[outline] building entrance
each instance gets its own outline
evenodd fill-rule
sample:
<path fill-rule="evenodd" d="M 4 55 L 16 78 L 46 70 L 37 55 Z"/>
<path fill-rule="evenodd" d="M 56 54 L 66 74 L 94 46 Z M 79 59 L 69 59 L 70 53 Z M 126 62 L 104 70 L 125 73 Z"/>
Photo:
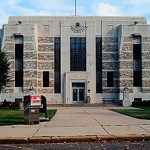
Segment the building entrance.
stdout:
<path fill-rule="evenodd" d="M 72 92 L 73 98 L 73 102 L 84 102 L 84 99 L 85 95 L 84 97 L 85 93 L 84 95 L 85 91 L 85 84 L 83 83 L 73 83 L 72 86 Z"/>

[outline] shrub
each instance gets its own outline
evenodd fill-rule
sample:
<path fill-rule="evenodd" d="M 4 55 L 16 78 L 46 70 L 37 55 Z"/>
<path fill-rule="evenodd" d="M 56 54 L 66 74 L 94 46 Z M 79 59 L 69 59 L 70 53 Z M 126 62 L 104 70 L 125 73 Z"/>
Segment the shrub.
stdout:
<path fill-rule="evenodd" d="M 136 101 L 136 100 L 132 102 L 132 105 L 133 107 L 137 106 L 141 106 L 141 102 L 140 101 Z"/>
<path fill-rule="evenodd" d="M 150 100 L 146 100 L 148 101 L 145 100 L 143 101 L 142 102 L 142 106 L 150 106 Z"/>
<path fill-rule="evenodd" d="M 17 103 L 4 100 L 4 101 L 0 103 L 0 108 L 4 108 L 2 109 L 7 108 L 19 108 L 19 105 Z"/>

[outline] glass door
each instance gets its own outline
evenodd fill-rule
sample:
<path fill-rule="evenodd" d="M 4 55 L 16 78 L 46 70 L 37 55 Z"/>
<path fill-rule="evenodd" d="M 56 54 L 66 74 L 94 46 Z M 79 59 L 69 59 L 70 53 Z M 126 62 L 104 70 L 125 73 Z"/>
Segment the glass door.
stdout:
<path fill-rule="evenodd" d="M 79 101 L 84 101 L 84 88 L 80 88 L 78 89 L 79 95 Z"/>
<path fill-rule="evenodd" d="M 78 89 L 77 88 L 73 88 L 73 101 L 78 101 Z"/>
<path fill-rule="evenodd" d="M 84 100 L 84 87 L 73 87 L 73 101 L 76 102 L 83 102 Z"/>

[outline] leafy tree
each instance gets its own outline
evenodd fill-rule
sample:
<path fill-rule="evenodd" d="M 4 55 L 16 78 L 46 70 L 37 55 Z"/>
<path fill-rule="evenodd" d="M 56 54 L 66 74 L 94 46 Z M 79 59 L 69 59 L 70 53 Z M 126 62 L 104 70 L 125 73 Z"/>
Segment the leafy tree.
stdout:
<path fill-rule="evenodd" d="M 0 50 L 0 93 L 5 86 L 6 88 L 7 82 L 8 84 L 11 80 L 11 77 L 9 76 L 10 68 L 10 63 L 7 55 L 5 51 Z"/>

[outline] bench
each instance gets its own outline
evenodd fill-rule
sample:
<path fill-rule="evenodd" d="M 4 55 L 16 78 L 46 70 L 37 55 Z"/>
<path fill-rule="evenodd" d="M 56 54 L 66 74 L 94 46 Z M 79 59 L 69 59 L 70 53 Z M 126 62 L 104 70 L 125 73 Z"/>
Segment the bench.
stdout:
<path fill-rule="evenodd" d="M 103 99 L 103 103 L 105 106 L 105 103 L 111 103 L 109 102 L 114 103 L 115 102 L 115 98 L 101 98 Z"/>

